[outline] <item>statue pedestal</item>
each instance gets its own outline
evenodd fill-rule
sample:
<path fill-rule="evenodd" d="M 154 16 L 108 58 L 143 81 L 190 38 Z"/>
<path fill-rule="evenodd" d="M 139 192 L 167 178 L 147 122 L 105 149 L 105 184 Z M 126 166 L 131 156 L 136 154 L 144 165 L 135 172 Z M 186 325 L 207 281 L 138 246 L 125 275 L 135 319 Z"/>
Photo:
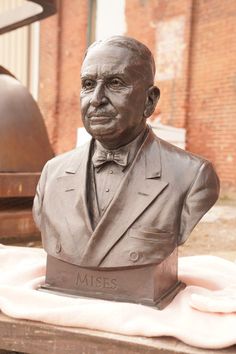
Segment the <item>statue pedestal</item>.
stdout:
<path fill-rule="evenodd" d="M 169 304 L 176 294 L 186 286 L 183 283 L 178 281 L 177 274 L 177 248 L 171 255 L 159 264 L 134 267 L 110 268 L 97 268 L 95 269 L 82 267 L 65 262 L 51 256 L 47 256 L 46 283 L 39 289 L 43 291 L 51 291 L 66 295 L 97 298 L 107 300 L 129 302 L 152 306 L 158 309 L 162 309 Z"/>

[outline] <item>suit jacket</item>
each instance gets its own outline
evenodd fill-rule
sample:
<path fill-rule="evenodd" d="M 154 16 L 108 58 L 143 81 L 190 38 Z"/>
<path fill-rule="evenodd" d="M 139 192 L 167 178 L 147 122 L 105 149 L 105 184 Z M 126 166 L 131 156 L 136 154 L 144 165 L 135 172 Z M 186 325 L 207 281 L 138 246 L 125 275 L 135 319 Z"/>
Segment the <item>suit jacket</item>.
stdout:
<path fill-rule="evenodd" d="M 92 267 L 129 267 L 155 263 L 159 263 L 172 253 L 176 246 L 184 242 L 200 219 L 216 201 L 219 193 L 219 180 L 210 162 L 193 154 L 184 151 L 160 139 L 150 130 L 115 195 L 113 200 L 105 212 L 96 228 L 92 230 L 86 198 L 87 188 L 87 177 L 91 142 L 70 152 L 58 156 L 47 162 L 44 168 L 38 185 L 33 208 L 35 221 L 42 233 L 43 246 L 48 254 L 59 259 L 81 266 Z"/>

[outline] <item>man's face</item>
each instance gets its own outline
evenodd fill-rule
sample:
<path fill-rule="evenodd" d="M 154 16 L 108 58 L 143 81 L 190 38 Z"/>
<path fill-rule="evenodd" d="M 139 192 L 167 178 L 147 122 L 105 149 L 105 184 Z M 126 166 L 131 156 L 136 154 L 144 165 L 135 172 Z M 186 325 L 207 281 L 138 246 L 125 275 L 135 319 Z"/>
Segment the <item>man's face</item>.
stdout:
<path fill-rule="evenodd" d="M 93 48 L 89 50 L 82 66 L 81 75 L 82 83 L 81 96 L 81 109 L 83 122 L 86 129 L 92 136 L 106 146 L 112 148 L 116 148 L 126 144 L 134 139 L 145 126 L 146 120 L 143 114 L 145 107 L 146 96 L 148 87 L 142 76 L 142 65 L 133 64 L 134 60 L 132 52 L 128 49 L 115 46 L 101 45 Z"/>

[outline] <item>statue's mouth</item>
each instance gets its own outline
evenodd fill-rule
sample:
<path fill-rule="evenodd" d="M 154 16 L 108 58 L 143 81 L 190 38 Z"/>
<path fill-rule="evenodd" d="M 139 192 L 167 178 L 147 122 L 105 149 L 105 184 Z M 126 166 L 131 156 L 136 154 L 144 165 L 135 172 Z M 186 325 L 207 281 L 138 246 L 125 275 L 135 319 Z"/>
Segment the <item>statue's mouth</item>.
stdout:
<path fill-rule="evenodd" d="M 109 115 L 105 115 L 101 114 L 103 115 L 94 115 L 89 118 L 91 124 L 104 124 L 110 122 L 114 117 L 110 115 L 108 116 Z"/>
<path fill-rule="evenodd" d="M 101 110 L 96 110 L 88 112 L 87 113 L 88 118 L 99 118 L 101 117 L 112 118 L 116 116 L 117 112 L 113 110 L 109 111 L 100 109 Z"/>

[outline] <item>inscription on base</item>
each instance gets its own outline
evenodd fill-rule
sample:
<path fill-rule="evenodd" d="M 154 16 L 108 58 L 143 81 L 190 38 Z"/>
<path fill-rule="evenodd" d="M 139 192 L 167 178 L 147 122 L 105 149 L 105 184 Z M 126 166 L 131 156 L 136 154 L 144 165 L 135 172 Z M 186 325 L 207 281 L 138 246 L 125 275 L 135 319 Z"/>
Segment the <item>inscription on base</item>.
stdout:
<path fill-rule="evenodd" d="M 98 289 L 105 289 L 116 290 L 118 287 L 117 279 L 100 276 L 91 275 L 86 273 L 79 272 L 77 273 L 76 286 L 78 287 Z"/>

